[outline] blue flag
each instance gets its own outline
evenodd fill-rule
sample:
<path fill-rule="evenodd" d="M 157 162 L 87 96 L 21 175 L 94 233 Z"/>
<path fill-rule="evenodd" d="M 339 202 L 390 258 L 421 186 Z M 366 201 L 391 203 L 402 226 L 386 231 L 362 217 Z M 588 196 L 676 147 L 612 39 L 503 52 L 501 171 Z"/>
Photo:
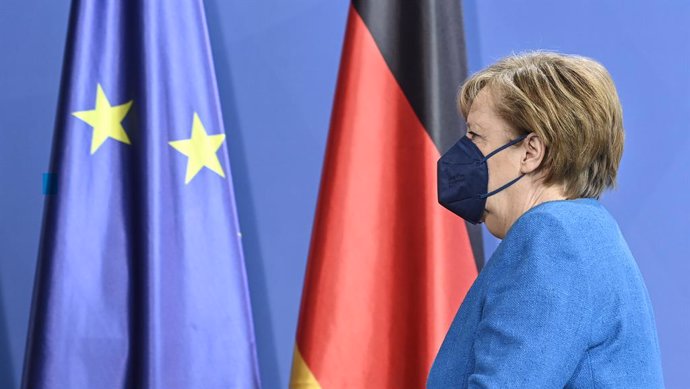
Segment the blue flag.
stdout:
<path fill-rule="evenodd" d="M 23 380 L 24 389 L 259 389 L 252 318 L 229 164 L 224 130 L 202 0 L 92 1 L 73 1 L 52 153 L 52 189 L 47 196 Z"/>

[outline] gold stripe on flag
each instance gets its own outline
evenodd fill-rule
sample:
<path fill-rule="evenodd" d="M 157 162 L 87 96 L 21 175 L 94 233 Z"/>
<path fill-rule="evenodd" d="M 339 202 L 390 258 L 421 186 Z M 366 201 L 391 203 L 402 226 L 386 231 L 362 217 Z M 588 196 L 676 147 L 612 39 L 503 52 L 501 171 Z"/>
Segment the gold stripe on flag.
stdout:
<path fill-rule="evenodd" d="M 289 387 L 291 389 L 321 389 L 321 387 L 302 357 L 297 346 L 295 346 L 291 376 L 291 381 Z"/>

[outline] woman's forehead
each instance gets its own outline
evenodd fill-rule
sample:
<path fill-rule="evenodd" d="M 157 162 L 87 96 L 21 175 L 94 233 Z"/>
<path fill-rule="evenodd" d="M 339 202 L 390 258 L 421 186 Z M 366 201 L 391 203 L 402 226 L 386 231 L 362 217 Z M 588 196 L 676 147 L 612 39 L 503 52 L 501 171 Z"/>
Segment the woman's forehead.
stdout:
<path fill-rule="evenodd" d="M 494 109 L 495 105 L 491 94 L 482 90 L 473 101 L 468 113 L 467 122 L 469 126 L 490 130 L 493 127 L 499 126 L 502 127 L 505 123 L 500 117 Z"/>
<path fill-rule="evenodd" d="M 510 124 L 501 117 L 497 112 L 495 108 L 495 95 L 484 88 L 477 95 L 473 101 L 467 116 L 467 127 L 474 132 L 478 131 L 485 135 L 494 134 L 501 138 L 512 138 L 515 132 Z"/>
<path fill-rule="evenodd" d="M 468 121 L 471 121 L 470 117 L 475 118 L 475 117 L 484 118 L 484 116 L 496 116 L 495 109 L 495 94 L 487 87 L 482 88 L 472 101 L 468 114 Z"/>

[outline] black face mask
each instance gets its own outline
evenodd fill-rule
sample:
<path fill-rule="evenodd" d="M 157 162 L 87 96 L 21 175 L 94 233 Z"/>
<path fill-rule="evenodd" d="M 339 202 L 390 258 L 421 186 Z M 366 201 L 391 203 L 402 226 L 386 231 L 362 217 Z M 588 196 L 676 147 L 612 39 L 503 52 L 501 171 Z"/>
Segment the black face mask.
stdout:
<path fill-rule="evenodd" d="M 484 156 L 477 146 L 468 137 L 463 137 L 440 158 L 437 165 L 438 195 L 439 203 L 462 218 L 474 224 L 481 223 L 481 218 L 485 209 L 486 198 L 500 192 L 512 185 L 525 175 L 522 175 L 493 191 L 488 193 L 488 171 L 487 160 L 499 152 L 522 141 L 528 135 L 522 135 Z"/>

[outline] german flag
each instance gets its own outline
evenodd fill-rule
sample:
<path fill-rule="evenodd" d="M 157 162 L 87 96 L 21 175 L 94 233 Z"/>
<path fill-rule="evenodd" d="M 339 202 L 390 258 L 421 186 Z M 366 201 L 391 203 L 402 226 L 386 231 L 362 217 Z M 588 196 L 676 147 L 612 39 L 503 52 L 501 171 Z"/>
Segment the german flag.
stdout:
<path fill-rule="evenodd" d="M 456 110 L 456 92 L 466 76 L 466 64 L 460 2 L 447 0 L 354 0 L 350 8 L 303 292 L 290 387 L 294 389 L 414 389 L 423 388 L 431 365 L 455 314 L 483 262 L 480 231 L 443 208 L 437 201 L 436 165 L 440 155 L 464 135 L 464 126 Z"/>

